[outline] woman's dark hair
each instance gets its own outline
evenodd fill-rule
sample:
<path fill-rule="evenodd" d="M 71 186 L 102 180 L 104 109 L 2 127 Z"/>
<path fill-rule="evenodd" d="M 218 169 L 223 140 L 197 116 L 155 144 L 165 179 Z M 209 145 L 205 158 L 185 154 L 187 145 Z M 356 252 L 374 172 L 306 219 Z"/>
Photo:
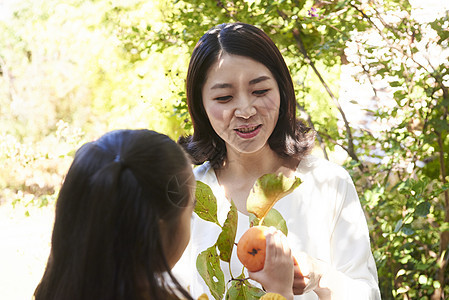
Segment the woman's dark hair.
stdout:
<path fill-rule="evenodd" d="M 193 136 L 181 137 L 178 141 L 191 156 L 194 163 L 199 164 L 209 160 L 213 167 L 221 167 L 226 157 L 226 150 L 225 143 L 213 129 L 203 106 L 202 95 L 202 88 L 205 83 L 209 69 L 223 53 L 248 57 L 266 66 L 276 79 L 280 93 L 280 104 L 278 120 L 274 130 L 268 140 L 269 145 L 278 155 L 294 157 L 299 160 L 313 148 L 315 133 L 307 127 L 300 121 L 296 119 L 296 99 L 291 75 L 279 50 L 271 39 L 263 31 L 256 27 L 245 23 L 220 24 L 211 29 L 200 38 L 193 51 L 188 70 L 186 81 L 186 88 L 187 102 L 194 129 Z"/>
<path fill-rule="evenodd" d="M 176 235 L 179 217 L 186 207 L 192 203 L 194 180 L 190 162 L 182 148 L 165 135 L 150 130 L 117 130 L 106 134 L 96 141 L 85 144 L 77 152 L 60 191 L 56 205 L 55 219 L 50 256 L 42 279 L 35 292 L 35 300 L 71 300 L 106 299 L 110 300 L 163 299 L 178 299 L 176 294 L 188 299 L 193 299 L 180 285 L 171 272 L 162 245 L 159 221 L 163 220 L 170 232 Z M 170 277 L 171 283 L 166 282 L 164 273 Z M 172 235 L 173 245 L 176 246 L 176 239 Z"/>

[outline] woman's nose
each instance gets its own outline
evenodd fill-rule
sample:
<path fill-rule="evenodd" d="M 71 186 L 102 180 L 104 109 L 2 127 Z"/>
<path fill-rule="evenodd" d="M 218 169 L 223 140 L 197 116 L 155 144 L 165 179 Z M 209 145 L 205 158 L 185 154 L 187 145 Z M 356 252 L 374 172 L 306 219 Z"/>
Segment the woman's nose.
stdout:
<path fill-rule="evenodd" d="M 250 99 L 241 99 L 238 103 L 238 104 L 235 110 L 235 116 L 241 118 L 245 119 L 249 119 L 250 118 L 256 114 L 256 109 Z"/>

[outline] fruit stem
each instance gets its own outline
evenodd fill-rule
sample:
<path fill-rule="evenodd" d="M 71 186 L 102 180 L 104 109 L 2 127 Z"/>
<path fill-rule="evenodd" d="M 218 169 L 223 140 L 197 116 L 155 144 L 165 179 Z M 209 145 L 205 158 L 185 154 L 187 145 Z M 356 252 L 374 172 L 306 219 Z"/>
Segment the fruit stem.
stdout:
<path fill-rule="evenodd" d="M 232 273 L 231 266 L 231 264 L 229 260 L 228 264 L 230 275 L 233 280 L 234 278 L 234 277 Z"/>
<path fill-rule="evenodd" d="M 250 279 L 249 277 L 243 278 L 236 278 L 230 277 L 232 278 L 228 281 L 238 281 L 242 282 L 246 281 Z"/>

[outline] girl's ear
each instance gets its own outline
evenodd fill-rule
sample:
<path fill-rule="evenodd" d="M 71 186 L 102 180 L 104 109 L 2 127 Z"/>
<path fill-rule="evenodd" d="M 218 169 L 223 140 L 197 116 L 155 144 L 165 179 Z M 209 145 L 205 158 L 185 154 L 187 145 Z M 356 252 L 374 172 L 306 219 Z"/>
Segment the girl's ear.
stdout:
<path fill-rule="evenodd" d="M 160 235 L 164 246 L 165 240 L 168 234 L 168 229 L 167 222 L 162 219 L 159 219 L 158 222 L 159 229 Z"/>
<path fill-rule="evenodd" d="M 167 251 L 170 247 L 169 238 L 169 233 L 170 231 L 167 222 L 162 219 L 159 219 L 158 222 L 160 238 L 162 240 L 160 240 L 164 253 L 167 253 Z"/>
<path fill-rule="evenodd" d="M 178 232 L 174 231 L 173 224 L 169 220 L 159 219 L 158 221 L 161 244 L 163 248 L 165 253 L 167 254 L 170 252 L 170 248 L 172 247 L 174 239 L 176 238 L 177 233 Z"/>

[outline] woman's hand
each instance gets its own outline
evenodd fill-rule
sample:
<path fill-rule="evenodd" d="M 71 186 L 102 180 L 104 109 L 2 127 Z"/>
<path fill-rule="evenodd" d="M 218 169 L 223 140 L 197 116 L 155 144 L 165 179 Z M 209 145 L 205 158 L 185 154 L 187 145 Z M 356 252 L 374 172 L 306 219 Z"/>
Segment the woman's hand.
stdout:
<path fill-rule="evenodd" d="M 255 272 L 249 272 L 249 277 L 254 280 L 258 281 L 264 287 L 267 292 L 278 293 L 290 300 L 293 299 L 293 258 L 292 253 L 285 236 L 282 232 L 273 229 L 266 234 L 266 254 L 264 267 L 261 271 Z"/>
<path fill-rule="evenodd" d="M 293 293 L 296 295 L 300 295 L 308 292 L 313 290 L 321 299 L 330 299 L 330 292 L 328 289 L 320 287 L 320 281 L 322 276 L 326 273 L 329 268 L 324 262 L 318 260 L 311 257 L 307 254 L 303 252 L 295 253 L 294 262 L 294 270 Z"/>
<path fill-rule="evenodd" d="M 294 256 L 294 274 L 293 287 L 293 291 L 294 295 L 299 295 L 303 294 L 306 287 L 306 279 L 308 283 L 309 282 L 308 278 L 305 278 L 299 266 L 297 259 Z"/>

